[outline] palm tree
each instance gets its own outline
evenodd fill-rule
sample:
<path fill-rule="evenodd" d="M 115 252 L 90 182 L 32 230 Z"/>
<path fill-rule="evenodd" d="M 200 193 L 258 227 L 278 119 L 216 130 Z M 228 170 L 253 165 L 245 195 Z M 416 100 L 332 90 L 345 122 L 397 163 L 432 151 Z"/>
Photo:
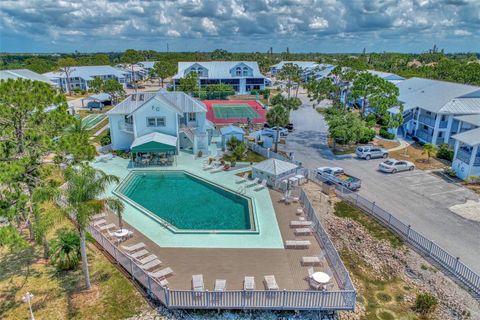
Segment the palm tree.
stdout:
<path fill-rule="evenodd" d="M 86 229 L 92 216 L 101 212 L 108 206 L 116 208 L 121 206 L 117 203 L 121 201 L 113 198 L 102 198 L 100 197 L 105 191 L 108 185 L 114 182 L 118 182 L 119 178 L 115 176 L 105 174 L 103 171 L 92 168 L 89 164 L 81 164 L 74 167 L 69 167 L 65 172 L 65 176 L 67 183 L 64 196 L 67 204 L 66 213 L 74 220 L 75 226 L 80 237 L 80 247 L 83 270 L 87 289 L 91 288 L 88 265 L 86 250 Z"/>
<path fill-rule="evenodd" d="M 275 152 L 279 151 L 278 150 L 279 132 L 279 127 L 283 127 L 287 125 L 289 120 L 289 113 L 287 109 L 283 106 L 279 104 L 273 107 L 273 108 L 269 110 L 266 116 L 268 124 L 273 127 L 276 127 L 275 148 Z"/>
<path fill-rule="evenodd" d="M 51 261 L 58 269 L 63 271 L 75 269 L 80 261 L 80 240 L 78 234 L 72 230 L 61 229 L 57 232 L 57 236 L 51 243 Z"/>
<path fill-rule="evenodd" d="M 430 162 L 430 158 L 434 153 L 435 155 L 436 150 L 436 146 L 434 144 L 428 143 L 423 146 L 423 150 L 422 154 L 426 154 L 427 156 L 427 162 Z"/>
<path fill-rule="evenodd" d="M 123 229 L 122 216 L 125 208 L 123 202 L 119 201 L 110 201 L 108 205 L 109 205 L 109 207 L 113 212 L 117 214 L 119 221 L 119 228 L 120 230 Z"/>

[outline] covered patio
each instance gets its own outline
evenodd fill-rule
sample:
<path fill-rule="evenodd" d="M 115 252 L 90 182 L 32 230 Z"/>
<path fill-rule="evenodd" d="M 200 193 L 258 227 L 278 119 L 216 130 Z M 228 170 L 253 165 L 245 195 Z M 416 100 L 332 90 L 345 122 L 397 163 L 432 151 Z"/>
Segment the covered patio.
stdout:
<path fill-rule="evenodd" d="M 131 146 L 131 150 L 132 162 L 134 167 L 141 167 L 154 165 L 169 166 L 176 163 L 176 155 L 178 154 L 177 141 L 177 137 L 155 132 L 153 132 L 140 137 L 134 140 Z"/>

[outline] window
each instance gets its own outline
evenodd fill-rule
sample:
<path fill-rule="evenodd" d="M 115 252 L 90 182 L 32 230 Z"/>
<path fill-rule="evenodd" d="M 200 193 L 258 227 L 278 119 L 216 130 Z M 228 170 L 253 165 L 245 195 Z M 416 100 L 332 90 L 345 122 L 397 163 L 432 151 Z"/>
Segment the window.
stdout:
<path fill-rule="evenodd" d="M 443 136 L 443 132 L 440 131 L 438 134 L 438 138 L 442 138 Z"/>
<path fill-rule="evenodd" d="M 240 67 L 237 67 L 236 70 L 236 76 L 241 76 L 242 75 L 242 71 Z"/>
<path fill-rule="evenodd" d="M 243 76 L 248 76 L 249 72 L 249 69 L 246 67 L 244 67 L 243 70 Z"/>
<path fill-rule="evenodd" d="M 188 120 L 189 122 L 196 121 L 196 113 L 188 113 Z"/>
<path fill-rule="evenodd" d="M 166 126 L 166 122 L 165 117 L 148 117 L 147 120 L 147 127 L 162 127 Z"/>

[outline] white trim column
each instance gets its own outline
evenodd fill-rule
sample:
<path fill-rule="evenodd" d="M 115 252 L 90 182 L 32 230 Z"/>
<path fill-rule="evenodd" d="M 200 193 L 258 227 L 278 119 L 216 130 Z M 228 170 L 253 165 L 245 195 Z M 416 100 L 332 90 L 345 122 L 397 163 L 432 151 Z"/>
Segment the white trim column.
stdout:
<path fill-rule="evenodd" d="M 450 139 L 451 133 L 454 117 L 454 115 L 449 115 L 448 117 L 448 121 L 446 130 L 445 132 L 444 143 L 446 143 L 448 144 Z"/>
<path fill-rule="evenodd" d="M 431 143 L 435 145 L 437 144 L 437 138 L 438 136 L 440 123 L 441 119 L 441 115 L 439 114 L 435 114 L 436 119 L 435 122 L 435 126 L 434 124 L 432 139 Z"/>

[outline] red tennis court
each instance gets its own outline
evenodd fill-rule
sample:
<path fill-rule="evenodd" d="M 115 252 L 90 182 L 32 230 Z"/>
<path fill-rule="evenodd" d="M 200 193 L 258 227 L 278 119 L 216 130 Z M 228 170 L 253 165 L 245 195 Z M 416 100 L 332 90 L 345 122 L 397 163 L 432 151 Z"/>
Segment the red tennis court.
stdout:
<path fill-rule="evenodd" d="M 264 123 L 266 120 L 266 111 L 261 104 L 254 100 L 204 100 L 203 102 L 207 108 L 207 119 L 216 124 L 243 123 L 247 123 L 248 118 L 254 123 Z"/>

